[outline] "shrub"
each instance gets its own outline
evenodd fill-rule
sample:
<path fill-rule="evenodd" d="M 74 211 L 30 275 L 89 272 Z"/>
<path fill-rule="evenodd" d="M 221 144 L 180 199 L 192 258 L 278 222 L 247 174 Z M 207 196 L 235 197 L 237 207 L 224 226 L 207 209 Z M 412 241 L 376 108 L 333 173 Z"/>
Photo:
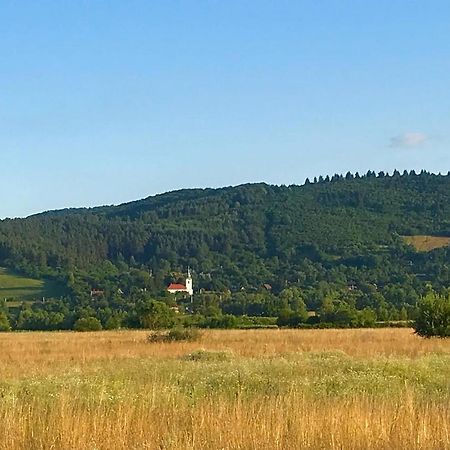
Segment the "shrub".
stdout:
<path fill-rule="evenodd" d="M 151 343 L 158 342 L 167 342 L 186 341 L 190 342 L 197 341 L 202 337 L 202 333 L 198 329 L 194 328 L 174 328 L 167 331 L 155 331 L 150 333 L 147 337 L 147 341 Z"/>
<path fill-rule="evenodd" d="M 77 331 L 83 332 L 90 331 L 98 331 L 102 330 L 102 327 L 101 323 L 97 318 L 90 316 L 91 317 L 86 317 L 78 319 L 75 323 L 74 326 L 74 330 Z"/>
<path fill-rule="evenodd" d="M 289 309 L 283 309 L 280 314 L 277 320 L 277 326 L 297 327 L 301 324 L 305 323 L 308 317 L 306 311 L 301 313 L 295 312 Z"/>
<path fill-rule="evenodd" d="M 122 321 L 122 317 L 121 317 L 117 315 L 116 316 L 112 316 L 108 318 L 105 324 L 104 328 L 107 330 L 111 330 L 118 329 L 121 327 Z"/>
<path fill-rule="evenodd" d="M 203 349 L 200 349 L 195 351 L 184 356 L 183 357 L 184 361 L 185 360 L 200 362 L 223 362 L 232 360 L 233 356 L 233 352 L 228 350 L 222 351 L 211 351 Z"/>
<path fill-rule="evenodd" d="M 0 331 L 10 331 L 11 329 L 11 327 L 7 316 L 5 312 L 1 311 L 0 312 Z"/>
<path fill-rule="evenodd" d="M 239 325 L 239 318 L 233 315 L 227 314 L 225 315 L 215 316 L 206 318 L 203 326 L 207 328 L 211 328 L 230 329 L 237 328 Z"/>

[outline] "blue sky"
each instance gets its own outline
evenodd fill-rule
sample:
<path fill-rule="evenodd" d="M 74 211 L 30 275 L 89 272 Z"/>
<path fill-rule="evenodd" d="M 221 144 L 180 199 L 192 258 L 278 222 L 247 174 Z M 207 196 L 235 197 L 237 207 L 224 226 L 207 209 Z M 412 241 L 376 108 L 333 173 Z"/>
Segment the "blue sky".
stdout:
<path fill-rule="evenodd" d="M 446 1 L 320 1 L 168 1 L 0 1 L 0 155 L 2 163 L 0 217 L 22 216 L 49 209 L 119 203 L 183 187 L 213 187 L 260 181 L 279 184 L 303 183 L 305 177 L 367 170 L 424 169 L 436 172 L 449 170 L 450 92 L 450 3 Z"/>

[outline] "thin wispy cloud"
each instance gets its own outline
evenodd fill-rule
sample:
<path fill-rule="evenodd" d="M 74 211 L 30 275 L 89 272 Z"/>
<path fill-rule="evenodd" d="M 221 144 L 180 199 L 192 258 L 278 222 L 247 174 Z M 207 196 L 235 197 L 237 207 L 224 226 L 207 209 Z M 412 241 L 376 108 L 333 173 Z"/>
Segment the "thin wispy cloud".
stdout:
<path fill-rule="evenodd" d="M 390 147 L 395 148 L 415 148 L 424 146 L 429 140 L 429 136 L 423 133 L 419 132 L 407 132 L 400 135 L 394 136 L 390 139 Z"/>

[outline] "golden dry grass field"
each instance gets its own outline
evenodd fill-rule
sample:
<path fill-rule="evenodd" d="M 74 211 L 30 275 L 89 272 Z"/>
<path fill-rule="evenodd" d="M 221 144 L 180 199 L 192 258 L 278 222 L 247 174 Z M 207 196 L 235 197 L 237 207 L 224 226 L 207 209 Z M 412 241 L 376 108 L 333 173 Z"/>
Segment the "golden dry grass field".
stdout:
<path fill-rule="evenodd" d="M 9 333 L 0 335 L 0 449 L 22 449 L 159 449 L 185 450 L 194 449 L 450 449 L 450 340 L 420 339 L 408 329 L 361 330 L 285 330 L 205 331 L 199 341 L 187 343 L 147 343 L 145 331 L 131 331 L 88 333 Z"/>
<path fill-rule="evenodd" d="M 418 251 L 426 252 L 435 249 L 449 246 L 450 242 L 450 237 L 439 236 L 421 235 L 417 235 L 415 236 L 405 236 L 403 237 L 406 242 L 414 247 Z"/>

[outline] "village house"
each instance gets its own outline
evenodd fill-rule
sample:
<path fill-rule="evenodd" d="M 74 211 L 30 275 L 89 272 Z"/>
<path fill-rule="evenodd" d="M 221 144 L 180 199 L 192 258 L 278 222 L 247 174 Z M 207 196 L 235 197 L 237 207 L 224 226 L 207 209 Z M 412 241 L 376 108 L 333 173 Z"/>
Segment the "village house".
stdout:
<path fill-rule="evenodd" d="M 92 290 L 91 288 L 90 295 L 92 297 L 103 296 L 105 292 L 103 291 L 105 290 L 97 289 L 93 288 Z"/>

